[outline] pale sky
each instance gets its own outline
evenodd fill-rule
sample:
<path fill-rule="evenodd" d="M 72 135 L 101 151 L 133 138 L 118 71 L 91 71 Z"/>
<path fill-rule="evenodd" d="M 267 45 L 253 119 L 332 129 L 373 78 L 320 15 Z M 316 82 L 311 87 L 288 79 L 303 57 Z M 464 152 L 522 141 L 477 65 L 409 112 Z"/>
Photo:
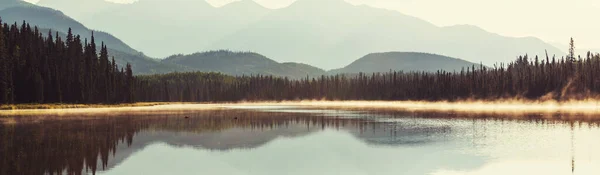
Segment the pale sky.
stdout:
<path fill-rule="evenodd" d="M 445 26 L 461 24 L 469 24 L 478 26 L 488 31 L 502 35 L 519 37 L 524 36 L 534 36 L 551 43 L 567 44 L 570 37 L 574 37 L 578 48 L 600 48 L 600 23 L 597 19 L 600 15 L 600 0 L 345 0 L 356 5 L 363 4 L 375 7 L 396 10 L 406 14 L 420 18 L 439 26 Z M 279 8 L 287 6 L 296 0 L 254 0 L 258 3 L 268 8 Z M 214 6 L 221 6 L 237 0 L 205 0 Z M 109 1 L 123 3 L 130 3 L 137 0 L 106 0 Z M 40 0 L 25 0 L 31 2 L 36 2 Z"/>

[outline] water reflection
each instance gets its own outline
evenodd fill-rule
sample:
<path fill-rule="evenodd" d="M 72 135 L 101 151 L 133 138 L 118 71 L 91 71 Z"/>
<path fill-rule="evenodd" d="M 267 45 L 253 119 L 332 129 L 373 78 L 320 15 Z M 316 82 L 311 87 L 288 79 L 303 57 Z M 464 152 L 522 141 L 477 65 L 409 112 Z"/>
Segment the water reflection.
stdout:
<path fill-rule="evenodd" d="M 246 108 L 163 115 L 89 116 L 85 117 L 67 116 L 37 116 L 4 118 L 6 124 L 0 125 L 0 174 L 193 174 L 440 174 L 530 174 L 597 174 L 600 170 L 592 166 L 600 162 L 596 159 L 600 154 L 595 148 L 600 146 L 600 131 L 595 124 L 588 122 L 573 122 L 561 120 L 542 119 L 533 117 L 520 120 L 511 120 L 500 117 L 489 119 L 470 116 L 461 117 L 456 114 L 430 113 L 412 113 L 397 111 L 358 111 L 286 109 L 265 107 L 258 110 Z"/>

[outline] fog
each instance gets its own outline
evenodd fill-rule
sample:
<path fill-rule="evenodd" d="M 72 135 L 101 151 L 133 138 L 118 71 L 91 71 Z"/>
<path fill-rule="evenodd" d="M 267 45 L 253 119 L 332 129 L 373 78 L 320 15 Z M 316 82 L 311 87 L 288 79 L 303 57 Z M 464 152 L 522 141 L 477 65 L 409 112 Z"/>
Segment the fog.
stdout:
<path fill-rule="evenodd" d="M 581 115 L 586 114 L 595 116 L 600 113 L 600 101 L 596 100 L 580 100 L 564 101 L 560 102 L 551 100 L 539 101 L 527 101 L 523 100 L 509 99 L 510 100 L 476 101 L 469 100 L 452 102 L 442 101 L 431 102 L 427 101 L 312 101 L 288 101 L 276 102 L 272 101 L 256 102 L 219 103 L 211 104 L 171 104 L 151 106 L 132 107 L 96 108 L 50 109 L 16 110 L 4 111 L 0 110 L 0 116 L 46 115 L 50 114 L 59 115 L 66 115 L 73 114 L 82 115 L 107 114 L 144 113 L 150 113 L 155 114 L 212 110 L 231 109 L 247 109 L 262 110 L 276 108 L 303 108 L 365 110 L 389 110 L 412 111 L 462 112 L 479 114 L 495 114 L 497 113 L 506 114 L 546 114 L 550 117 L 554 114 L 574 114 Z"/>
<path fill-rule="evenodd" d="M 558 43 L 567 43 L 569 37 L 575 37 L 579 49 L 588 49 L 599 48 L 600 34 L 600 24 L 595 22 L 596 12 L 600 10 L 600 1 L 596 0 L 506 0 L 502 1 L 492 0 L 407 0 L 345 0 L 356 5 L 362 4 L 380 8 L 396 10 L 409 15 L 415 16 L 433 23 L 439 26 L 446 26 L 460 24 L 469 24 L 478 26 L 486 30 L 503 35 L 516 37 L 529 36 L 537 37 L 547 42 Z M 267 8 L 281 8 L 289 5 L 296 0 L 254 0 Z M 221 6 L 238 0 L 205 0 L 214 6 Z M 111 2 L 124 3 L 130 3 L 137 0 L 106 0 Z M 25 0 L 34 3 L 41 0 Z"/>

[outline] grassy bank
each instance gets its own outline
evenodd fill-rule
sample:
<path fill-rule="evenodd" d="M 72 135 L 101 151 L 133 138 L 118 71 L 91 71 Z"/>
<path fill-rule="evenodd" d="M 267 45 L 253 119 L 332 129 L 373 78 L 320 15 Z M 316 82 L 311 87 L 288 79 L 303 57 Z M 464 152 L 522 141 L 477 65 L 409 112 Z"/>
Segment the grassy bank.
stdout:
<path fill-rule="evenodd" d="M 128 107 L 132 107 L 153 106 L 157 105 L 176 104 L 182 104 L 184 103 L 168 102 L 146 102 L 142 103 L 134 103 L 112 104 L 18 104 L 4 105 L 0 105 L 0 110 L 13 110 L 36 109 L 62 109 L 83 108 L 107 108 Z"/>

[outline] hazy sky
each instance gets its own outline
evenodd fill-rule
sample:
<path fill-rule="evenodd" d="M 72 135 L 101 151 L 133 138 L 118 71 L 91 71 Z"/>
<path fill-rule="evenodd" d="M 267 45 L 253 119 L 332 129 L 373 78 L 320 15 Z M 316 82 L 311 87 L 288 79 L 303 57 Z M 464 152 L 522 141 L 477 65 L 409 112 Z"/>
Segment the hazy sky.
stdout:
<path fill-rule="evenodd" d="M 459 24 L 472 24 L 494 33 L 509 36 L 534 36 L 551 43 L 567 44 L 570 37 L 574 37 L 578 48 L 600 48 L 600 23 L 597 19 L 600 15 L 600 0 L 345 0 L 353 4 L 364 4 L 376 7 L 396 10 L 406 14 L 421 18 L 439 26 L 445 26 Z M 254 0 L 267 8 L 282 8 L 292 3 L 296 0 Z M 205 0 L 217 7 L 238 0 Z M 109 1 L 127 3 L 137 0 L 107 0 Z M 39 0 L 26 0 L 32 2 L 36 2 Z"/>

